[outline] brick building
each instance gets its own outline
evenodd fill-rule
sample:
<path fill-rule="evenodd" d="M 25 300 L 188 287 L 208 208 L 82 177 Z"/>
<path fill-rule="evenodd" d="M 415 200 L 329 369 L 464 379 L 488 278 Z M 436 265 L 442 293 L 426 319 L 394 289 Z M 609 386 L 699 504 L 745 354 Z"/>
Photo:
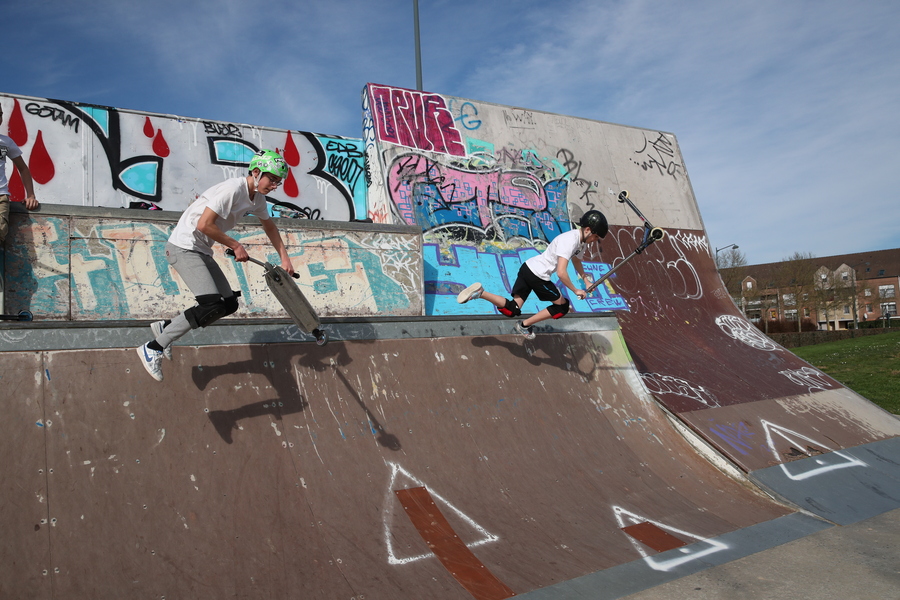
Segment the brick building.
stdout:
<path fill-rule="evenodd" d="M 846 329 L 865 322 L 890 319 L 897 316 L 897 297 L 900 290 L 900 248 L 826 257 L 743 266 L 721 270 L 722 278 L 735 302 L 749 319 L 756 322 L 783 319 L 787 320 L 808 319 L 820 329 Z"/>

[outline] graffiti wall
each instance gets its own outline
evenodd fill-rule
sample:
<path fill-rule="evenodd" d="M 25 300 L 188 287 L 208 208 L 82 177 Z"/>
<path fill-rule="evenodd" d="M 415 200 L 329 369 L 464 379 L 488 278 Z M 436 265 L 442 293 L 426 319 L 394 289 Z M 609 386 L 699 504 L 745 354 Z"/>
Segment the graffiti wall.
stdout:
<path fill-rule="evenodd" d="M 627 189 L 654 224 L 669 228 L 703 229 L 676 140 L 670 134 L 532 111 L 370 83 L 363 92 L 364 140 L 369 188 L 369 216 L 377 222 L 417 226 L 424 233 L 426 310 L 431 314 L 496 314 L 496 309 L 486 301 L 459 306 L 454 298 L 466 285 L 478 280 L 490 291 L 508 295 L 522 261 L 540 252 L 560 233 L 570 230 L 587 210 L 598 209 L 607 215 L 615 235 L 628 235 L 643 222 L 616 198 L 621 190 Z M 580 300 L 558 283 L 576 312 L 628 310 L 627 301 L 618 293 L 614 278 L 586 300 Z M 634 249 L 611 243 L 608 249 L 594 249 L 584 269 L 596 278 Z M 546 305 L 531 297 L 522 310 L 536 312 Z M 570 265 L 569 276 L 577 282 L 575 270 Z"/>
<path fill-rule="evenodd" d="M 303 132 L 134 111 L 55 100 L 0 94 L 4 117 L 0 132 L 9 135 L 21 149 L 35 182 L 37 196 L 41 203 L 126 208 L 133 202 L 153 203 L 165 210 L 181 211 L 207 188 L 227 178 L 245 174 L 254 151 L 264 148 L 280 151 L 291 168 L 283 186 L 270 196 L 270 211 L 276 216 L 345 221 L 366 216 L 363 141 Z M 24 188 L 16 170 L 8 167 L 11 195 L 15 201 L 24 198 Z"/>
<path fill-rule="evenodd" d="M 369 211 L 379 222 L 408 224 L 423 232 L 426 310 L 438 314 L 496 312 L 487 301 L 456 305 L 454 295 L 473 280 L 498 293 L 508 293 L 522 261 L 542 250 L 553 237 L 569 229 L 589 208 L 603 211 L 611 222 L 610 234 L 585 255 L 594 274 L 621 264 L 643 240 L 643 219 L 618 196 L 624 189 L 643 215 L 667 234 L 615 273 L 608 288 L 584 301 L 573 301 L 575 311 L 615 310 L 632 359 L 648 392 L 694 431 L 747 472 L 815 456 L 806 469 L 794 465 L 784 473 L 793 481 L 866 465 L 834 451 L 895 436 L 897 428 L 886 413 L 759 333 L 732 301 L 719 276 L 676 139 L 669 133 L 578 119 L 434 94 L 369 84 L 363 96 L 366 166 L 370 175 Z M 540 303 L 527 303 L 525 310 L 538 310 Z M 818 458 L 831 451 L 838 457 Z"/>
<path fill-rule="evenodd" d="M 30 310 L 40 320 L 98 321 L 160 318 L 177 314 L 195 302 L 191 293 L 165 259 L 165 244 L 178 216 L 168 213 L 145 211 L 65 207 L 44 207 L 40 213 L 14 212 L 5 258 L 6 270 L 5 304 L 8 311 Z M 279 227 L 300 278 L 297 282 L 320 316 L 370 316 L 377 315 L 422 316 L 421 235 L 411 228 L 348 224 L 344 228 L 322 227 L 307 221 L 279 220 Z M 241 305 L 236 317 L 288 318 L 263 281 L 263 268 L 250 263 L 238 264 L 223 255 L 224 247 L 216 245 L 216 257 L 233 286 L 241 292 Z M 230 232 L 256 258 L 279 264 L 278 257 L 256 219 L 249 219 Z"/>

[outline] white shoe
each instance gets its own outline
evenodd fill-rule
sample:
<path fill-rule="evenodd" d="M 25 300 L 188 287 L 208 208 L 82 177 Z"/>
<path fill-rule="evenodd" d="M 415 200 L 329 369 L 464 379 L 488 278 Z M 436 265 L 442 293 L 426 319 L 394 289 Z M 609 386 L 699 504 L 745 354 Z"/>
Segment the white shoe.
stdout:
<path fill-rule="evenodd" d="M 522 321 L 516 321 L 514 329 L 518 333 L 524 336 L 525 338 L 530 340 L 535 338 L 535 333 L 532 328 L 524 325 Z"/>
<path fill-rule="evenodd" d="M 156 381 L 163 381 L 163 374 L 161 368 L 161 364 L 163 353 L 149 348 L 147 343 L 142 346 L 137 348 L 136 350 L 144 367 L 147 371 Z"/>
<path fill-rule="evenodd" d="M 150 326 L 154 336 L 154 338 L 158 338 L 162 333 L 165 327 L 165 321 L 163 320 L 152 323 Z M 163 356 L 168 360 L 172 360 L 172 352 L 171 345 L 168 346 L 163 349 Z"/>
<path fill-rule="evenodd" d="M 479 283 L 473 283 L 457 295 L 457 302 L 461 304 L 465 303 L 471 300 L 480 298 L 484 290 L 483 286 Z"/>

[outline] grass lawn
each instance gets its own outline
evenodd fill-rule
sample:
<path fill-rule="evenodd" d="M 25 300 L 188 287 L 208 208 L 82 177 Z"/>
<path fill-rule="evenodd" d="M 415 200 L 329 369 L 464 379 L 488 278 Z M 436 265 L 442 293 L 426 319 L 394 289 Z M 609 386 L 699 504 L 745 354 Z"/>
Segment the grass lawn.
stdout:
<path fill-rule="evenodd" d="M 856 392 L 894 414 L 900 414 L 900 332 L 895 332 L 830 342 L 791 349 L 795 354 Z"/>

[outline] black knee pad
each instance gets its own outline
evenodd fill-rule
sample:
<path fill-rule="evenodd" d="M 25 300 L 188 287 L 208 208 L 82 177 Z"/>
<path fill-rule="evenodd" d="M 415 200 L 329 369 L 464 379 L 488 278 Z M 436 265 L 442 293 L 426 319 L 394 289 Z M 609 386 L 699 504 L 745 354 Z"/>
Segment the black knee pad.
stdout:
<path fill-rule="evenodd" d="M 508 300 L 505 306 L 499 309 L 500 313 L 507 317 L 516 317 L 521 314 L 521 310 L 517 304 L 512 300 Z"/>
<path fill-rule="evenodd" d="M 552 304 L 548 307 L 548 311 L 554 320 L 562 317 L 568 313 L 570 309 L 570 303 L 568 299 L 564 297 L 563 300 L 563 304 Z"/>
<path fill-rule="evenodd" d="M 226 304 L 222 297 L 218 294 L 208 294 L 196 296 L 197 305 L 185 311 L 185 316 L 192 328 L 195 329 L 208 326 L 217 320 L 228 314 Z M 235 303 L 238 301 L 234 298 Z"/>
<path fill-rule="evenodd" d="M 242 293 L 239 291 L 233 291 L 233 296 L 224 299 L 223 301 L 226 311 L 225 316 L 231 315 L 237 311 L 239 306 L 238 302 L 238 298 Z"/>

